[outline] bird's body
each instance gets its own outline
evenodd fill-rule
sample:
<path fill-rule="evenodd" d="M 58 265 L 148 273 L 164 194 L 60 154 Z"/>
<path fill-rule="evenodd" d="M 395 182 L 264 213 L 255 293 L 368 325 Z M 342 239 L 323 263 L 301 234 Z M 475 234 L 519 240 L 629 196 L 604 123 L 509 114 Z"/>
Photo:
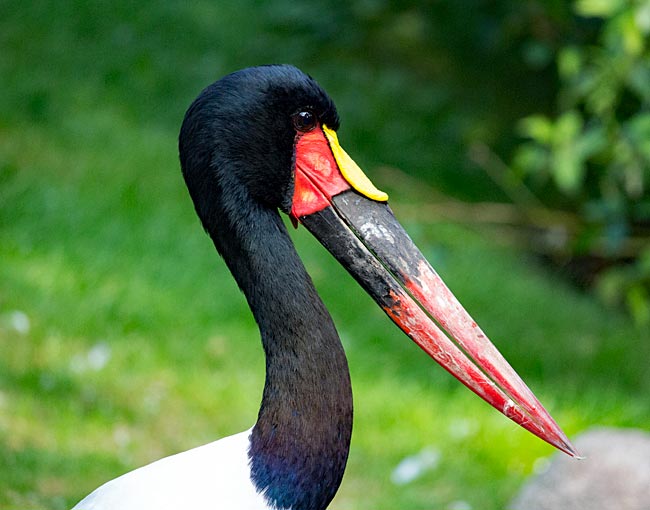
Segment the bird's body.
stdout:
<path fill-rule="evenodd" d="M 339 122 L 333 102 L 314 80 L 291 66 L 265 66 L 232 73 L 204 90 L 187 111 L 181 131 L 179 145 L 183 174 L 200 220 L 243 292 L 258 324 L 266 358 L 266 378 L 258 419 L 250 430 L 153 463 L 105 484 L 79 503 L 74 510 L 323 510 L 329 505 L 341 482 L 348 455 L 352 426 L 352 393 L 346 357 L 331 318 L 297 254 L 278 211 L 288 213 L 296 225 L 301 222 L 340 261 L 401 329 L 464 384 L 516 422 L 569 453 L 573 450 L 565 436 L 444 285 L 401 228 L 385 203 L 387 196 L 374 187 L 339 145 L 335 132 Z M 434 317 L 456 339 L 462 350 L 442 333 L 430 317 Z"/>
<path fill-rule="evenodd" d="M 206 502 L 217 501 L 227 501 L 230 506 L 222 507 L 246 510 L 269 510 L 268 503 L 255 489 L 251 481 L 247 455 L 251 429 L 241 433 L 174 455 L 164 458 L 125 474 L 104 484 L 78 504 L 75 508 L 89 510 L 119 509 L 124 510 L 140 510 L 149 508 L 158 510 L 207 509 Z"/>

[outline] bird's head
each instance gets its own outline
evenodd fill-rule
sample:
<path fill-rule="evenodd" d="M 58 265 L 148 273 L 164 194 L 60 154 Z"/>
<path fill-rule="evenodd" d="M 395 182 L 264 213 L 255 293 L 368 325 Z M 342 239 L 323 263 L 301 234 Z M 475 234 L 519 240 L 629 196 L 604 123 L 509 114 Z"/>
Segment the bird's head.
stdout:
<path fill-rule="evenodd" d="M 305 133 L 325 128 L 335 132 L 339 126 L 339 119 L 334 103 L 316 81 L 293 66 L 285 65 L 271 65 L 244 69 L 230 74 L 203 90 L 186 113 L 179 139 L 179 151 L 184 176 L 202 221 L 206 224 L 215 188 L 238 189 L 263 206 L 280 209 L 288 214 L 291 210 L 294 190 L 297 143 Z"/>

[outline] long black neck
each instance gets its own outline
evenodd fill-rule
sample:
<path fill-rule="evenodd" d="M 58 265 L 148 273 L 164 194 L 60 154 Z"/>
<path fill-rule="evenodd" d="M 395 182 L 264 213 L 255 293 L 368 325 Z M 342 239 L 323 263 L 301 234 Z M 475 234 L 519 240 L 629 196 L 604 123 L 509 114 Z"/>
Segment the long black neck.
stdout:
<path fill-rule="evenodd" d="M 266 360 L 266 379 L 258 419 L 252 431 L 249 455 L 253 483 L 276 508 L 298 510 L 318 510 L 326 508 L 340 485 L 348 455 L 352 425 L 352 394 L 347 361 L 333 322 L 295 250 L 278 212 L 241 198 L 237 210 L 237 218 L 223 218 L 210 234 L 246 297 L 260 329 Z M 229 207 L 220 213 L 229 216 L 235 215 Z"/>

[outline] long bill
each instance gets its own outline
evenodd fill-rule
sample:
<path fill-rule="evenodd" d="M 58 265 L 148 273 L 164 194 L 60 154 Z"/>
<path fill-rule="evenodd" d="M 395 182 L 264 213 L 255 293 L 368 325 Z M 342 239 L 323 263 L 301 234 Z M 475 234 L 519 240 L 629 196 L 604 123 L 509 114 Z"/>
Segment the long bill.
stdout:
<path fill-rule="evenodd" d="M 392 320 L 422 349 L 463 384 L 506 416 L 545 441 L 572 456 L 579 456 L 568 438 L 455 297 L 427 261 L 395 218 L 387 203 L 387 195 L 376 189 L 350 157 L 341 148 L 334 132 L 323 126 L 297 137 L 296 144 L 294 195 L 291 217 L 305 226 L 334 256 L 373 298 Z"/>

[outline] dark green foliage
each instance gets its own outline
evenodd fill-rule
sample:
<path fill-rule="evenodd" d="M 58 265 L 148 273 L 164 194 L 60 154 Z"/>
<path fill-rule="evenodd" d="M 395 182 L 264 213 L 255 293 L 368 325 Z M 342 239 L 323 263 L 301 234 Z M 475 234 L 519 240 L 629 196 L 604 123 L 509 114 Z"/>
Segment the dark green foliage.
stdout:
<path fill-rule="evenodd" d="M 650 153 L 650 8 L 646 2 L 580 0 L 575 5 L 577 15 L 595 20 L 598 28 L 596 37 L 583 41 L 568 41 L 558 50 L 556 62 L 560 81 L 554 115 L 531 115 L 520 122 L 520 133 L 528 139 L 514 152 L 513 173 L 527 181 L 545 204 L 570 210 L 576 214 L 577 222 L 563 244 L 556 247 L 556 258 L 578 263 L 591 261 L 594 267 L 589 278 L 595 278 L 600 295 L 608 302 L 624 303 L 638 324 L 650 324 Z"/>

